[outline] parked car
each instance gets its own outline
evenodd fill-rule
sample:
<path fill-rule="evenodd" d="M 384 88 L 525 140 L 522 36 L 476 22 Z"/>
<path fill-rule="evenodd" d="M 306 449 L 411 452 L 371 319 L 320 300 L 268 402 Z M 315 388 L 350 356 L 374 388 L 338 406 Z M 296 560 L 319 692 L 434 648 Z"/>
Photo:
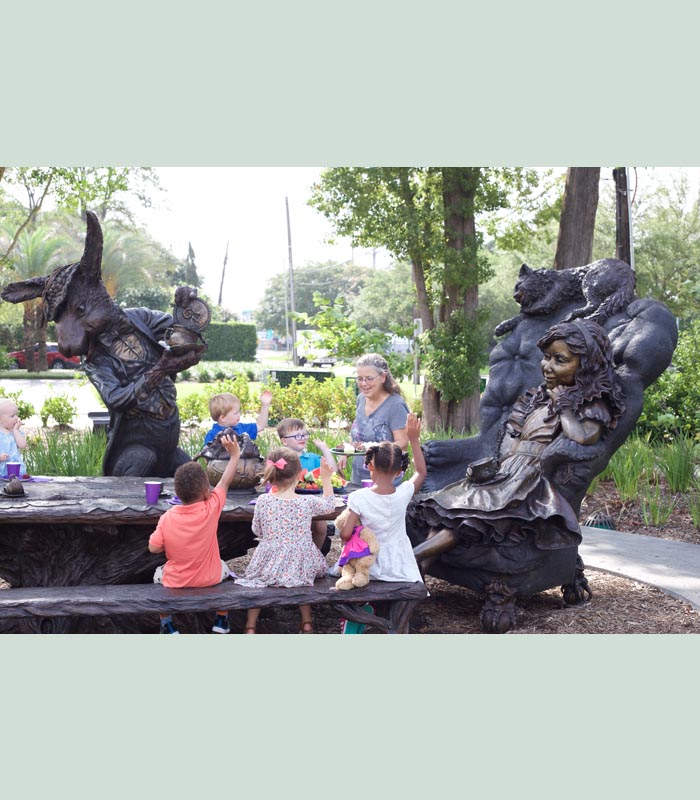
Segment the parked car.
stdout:
<path fill-rule="evenodd" d="M 70 368 L 75 369 L 79 368 L 81 364 L 81 360 L 79 356 L 66 357 L 59 352 L 57 343 L 52 343 L 46 342 L 47 365 L 51 369 L 61 369 Z M 13 362 L 9 365 L 11 369 L 26 369 L 25 354 L 24 350 L 18 350 L 7 353 L 7 357 Z M 36 363 L 38 356 L 38 344 L 34 344 L 34 358 Z"/>

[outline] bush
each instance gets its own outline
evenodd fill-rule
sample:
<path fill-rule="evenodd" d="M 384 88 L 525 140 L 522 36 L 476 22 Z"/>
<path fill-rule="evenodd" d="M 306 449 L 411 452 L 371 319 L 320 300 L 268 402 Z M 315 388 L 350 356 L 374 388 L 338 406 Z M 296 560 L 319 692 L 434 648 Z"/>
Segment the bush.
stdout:
<path fill-rule="evenodd" d="M 239 323 L 211 323 L 203 333 L 208 345 L 206 352 L 202 355 L 204 361 L 254 361 L 257 347 L 257 335 L 255 325 Z"/>
<path fill-rule="evenodd" d="M 30 403 L 21 399 L 21 395 L 20 391 L 12 392 L 7 391 L 0 385 L 0 397 L 8 398 L 14 401 L 18 408 L 18 415 L 21 420 L 26 420 L 33 416 L 36 412 L 34 406 Z"/>
<path fill-rule="evenodd" d="M 77 413 L 77 407 L 75 401 L 66 395 L 62 394 L 46 398 L 40 410 L 40 416 L 43 426 L 47 427 L 49 418 L 53 418 L 56 424 L 60 426 L 69 426 L 73 421 Z"/>
<path fill-rule="evenodd" d="M 308 426 L 328 427 L 331 421 L 346 423 L 354 419 L 355 409 L 355 395 L 353 389 L 346 387 L 341 379 L 330 379 L 319 381 L 308 375 L 299 375 L 294 377 L 289 385 L 284 387 L 274 383 L 270 387 L 273 394 L 273 400 L 270 413 L 271 420 L 276 422 L 286 417 L 297 417 L 303 419 Z"/>
<path fill-rule="evenodd" d="M 672 439 L 679 431 L 695 438 L 700 438 L 700 320 L 696 320 L 689 328 L 681 332 L 671 366 L 664 372 L 654 384 L 645 391 L 643 411 L 637 424 L 637 429 L 655 439 Z"/>

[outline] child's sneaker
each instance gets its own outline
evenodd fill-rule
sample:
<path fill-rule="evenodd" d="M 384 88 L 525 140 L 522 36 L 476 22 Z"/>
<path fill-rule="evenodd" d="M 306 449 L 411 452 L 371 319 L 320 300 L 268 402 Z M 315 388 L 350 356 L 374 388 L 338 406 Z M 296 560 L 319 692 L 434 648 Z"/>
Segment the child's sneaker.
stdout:
<path fill-rule="evenodd" d="M 167 621 L 160 624 L 160 634 L 181 634 L 178 630 L 174 628 L 172 621 Z"/>
<path fill-rule="evenodd" d="M 223 615 L 217 615 L 215 618 L 214 623 L 212 628 L 212 632 L 222 634 L 226 634 L 230 633 L 230 628 L 229 624 L 228 617 Z"/>

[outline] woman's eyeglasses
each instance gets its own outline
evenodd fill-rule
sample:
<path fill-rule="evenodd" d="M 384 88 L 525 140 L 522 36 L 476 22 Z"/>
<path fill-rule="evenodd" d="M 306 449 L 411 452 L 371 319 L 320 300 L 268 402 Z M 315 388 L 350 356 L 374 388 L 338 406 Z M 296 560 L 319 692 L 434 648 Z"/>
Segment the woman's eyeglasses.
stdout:
<path fill-rule="evenodd" d="M 369 377 L 363 376 L 356 376 L 356 383 L 361 384 L 365 383 L 369 384 L 373 383 L 376 379 L 380 377 L 379 375 Z"/>
<path fill-rule="evenodd" d="M 293 439 L 297 441 L 306 441 L 309 437 L 309 433 L 290 434 L 282 438 L 289 439 Z"/>

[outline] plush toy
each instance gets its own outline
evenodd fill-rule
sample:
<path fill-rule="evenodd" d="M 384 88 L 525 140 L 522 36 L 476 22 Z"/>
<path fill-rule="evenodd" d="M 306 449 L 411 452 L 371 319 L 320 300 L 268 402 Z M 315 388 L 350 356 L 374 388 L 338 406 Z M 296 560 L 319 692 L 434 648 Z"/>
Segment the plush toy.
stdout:
<path fill-rule="evenodd" d="M 364 587 L 369 583 L 369 572 L 371 565 L 375 562 L 380 546 L 373 532 L 365 526 L 360 525 L 355 527 L 351 536 L 344 544 L 338 564 L 341 568 L 341 576 L 336 582 L 336 589 L 343 590 Z M 341 531 L 350 512 L 346 509 L 338 517 L 335 522 L 336 528 Z"/>

